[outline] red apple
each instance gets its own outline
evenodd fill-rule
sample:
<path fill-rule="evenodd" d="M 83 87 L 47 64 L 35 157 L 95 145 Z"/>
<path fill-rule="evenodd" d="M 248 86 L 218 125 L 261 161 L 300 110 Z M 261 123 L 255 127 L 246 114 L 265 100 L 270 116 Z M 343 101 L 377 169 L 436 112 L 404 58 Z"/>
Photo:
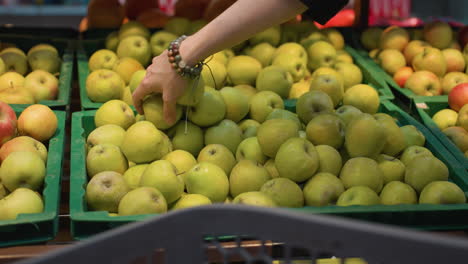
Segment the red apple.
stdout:
<path fill-rule="evenodd" d="M 461 46 L 462 47 L 463 47 L 468 44 L 468 25 L 466 25 L 459 31 L 458 35 L 458 39 Z"/>
<path fill-rule="evenodd" d="M 450 107 L 454 110 L 458 112 L 464 105 L 468 103 L 468 83 L 461 83 L 454 87 L 451 91 L 448 96 L 448 100 Z"/>
<path fill-rule="evenodd" d="M 12 108 L 6 103 L 0 101 L 0 146 L 7 142 L 7 141 L 11 139 L 16 135 L 17 119 L 16 114 Z"/>
<path fill-rule="evenodd" d="M 396 83 L 401 87 L 404 87 L 407 79 L 414 73 L 413 69 L 410 67 L 406 66 L 406 67 L 401 68 L 394 74 L 393 78 Z"/>

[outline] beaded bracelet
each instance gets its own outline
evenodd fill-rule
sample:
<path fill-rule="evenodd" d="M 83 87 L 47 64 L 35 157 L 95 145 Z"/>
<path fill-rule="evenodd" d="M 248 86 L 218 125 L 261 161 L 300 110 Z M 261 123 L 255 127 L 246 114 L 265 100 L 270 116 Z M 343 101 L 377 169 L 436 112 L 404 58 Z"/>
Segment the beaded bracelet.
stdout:
<path fill-rule="evenodd" d="M 168 48 L 168 59 L 173 69 L 182 76 L 185 77 L 185 76 L 193 79 L 197 78 L 200 74 L 202 70 L 203 64 L 202 62 L 199 62 L 192 67 L 186 64 L 186 62 L 182 60 L 179 50 L 181 42 L 187 38 L 187 35 L 183 35 L 171 42 Z"/>

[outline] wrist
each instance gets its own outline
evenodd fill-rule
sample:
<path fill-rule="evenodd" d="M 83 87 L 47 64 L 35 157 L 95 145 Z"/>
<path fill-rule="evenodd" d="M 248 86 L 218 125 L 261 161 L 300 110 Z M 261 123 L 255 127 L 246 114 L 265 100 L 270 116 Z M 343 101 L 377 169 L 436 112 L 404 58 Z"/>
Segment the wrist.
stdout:
<path fill-rule="evenodd" d="M 193 66 L 199 62 L 200 61 L 201 61 L 205 59 L 200 56 L 200 48 L 198 44 L 198 42 L 196 38 L 192 36 L 188 36 L 185 40 L 181 42 L 179 52 L 182 58 L 189 66 Z"/>

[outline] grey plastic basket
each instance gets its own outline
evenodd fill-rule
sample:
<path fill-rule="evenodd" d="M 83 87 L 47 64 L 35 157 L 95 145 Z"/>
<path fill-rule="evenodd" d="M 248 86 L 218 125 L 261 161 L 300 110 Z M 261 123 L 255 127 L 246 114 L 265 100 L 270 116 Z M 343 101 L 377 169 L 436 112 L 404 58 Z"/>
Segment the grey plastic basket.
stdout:
<path fill-rule="evenodd" d="M 100 234 L 69 247 L 32 259 L 19 262 L 18 264 L 46 264 L 144 263 L 293 263 L 293 259 L 307 260 L 299 263 L 314 263 L 317 258 L 337 257 L 342 258 L 359 257 L 364 259 L 369 263 L 428 264 L 453 263 L 466 263 L 468 259 L 468 240 L 425 233 L 388 226 L 322 215 L 309 215 L 290 211 L 237 205 L 212 205 L 176 211 L 140 222 L 134 223 Z M 259 248 L 255 254 L 241 246 L 241 241 L 246 239 L 246 234 L 251 239 L 261 241 Z M 226 235 L 235 237 L 230 248 L 225 248 L 217 238 Z M 207 251 L 213 248 L 217 250 L 218 260 L 214 262 L 208 260 Z"/>

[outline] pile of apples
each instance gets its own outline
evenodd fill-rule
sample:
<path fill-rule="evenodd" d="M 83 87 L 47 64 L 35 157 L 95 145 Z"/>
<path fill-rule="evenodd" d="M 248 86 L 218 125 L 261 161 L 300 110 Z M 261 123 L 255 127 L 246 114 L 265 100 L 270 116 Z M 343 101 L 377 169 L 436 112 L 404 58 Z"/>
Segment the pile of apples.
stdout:
<path fill-rule="evenodd" d="M 43 212 L 44 204 L 40 193 L 43 187 L 46 175 L 46 171 L 48 151 L 44 144 L 54 135 L 57 128 L 57 118 L 53 111 L 48 107 L 43 105 L 32 105 L 22 111 L 17 120 L 15 112 L 7 103 L 0 102 L 0 159 L 1 163 L 0 170 L 0 220 L 9 220 L 16 219 L 18 214 L 39 213 Z"/>
<path fill-rule="evenodd" d="M 417 95 L 425 96 L 448 95 L 453 88 L 458 84 L 468 82 L 468 45 L 462 46 L 457 40 L 456 34 L 447 23 L 438 21 L 425 24 L 424 29 L 407 29 L 396 26 L 391 26 L 383 30 L 380 28 L 374 27 L 366 29 L 361 36 L 361 42 L 366 49 L 370 50 L 369 54 L 386 72 L 392 76 L 395 81 L 400 87 L 411 90 Z"/>
<path fill-rule="evenodd" d="M 453 88 L 448 97 L 450 109 L 443 109 L 434 114 L 435 115 L 431 118 L 438 127 L 465 155 L 468 159 L 468 82 L 466 82 L 458 85 Z"/>
<path fill-rule="evenodd" d="M 56 48 L 49 44 L 39 44 L 29 49 L 26 53 L 12 44 L 2 43 L 2 49 L 0 52 L 0 101 L 10 104 L 32 104 L 37 103 L 43 100 L 56 100 L 59 90 L 59 82 L 57 78 L 61 65 L 61 59 Z"/>

